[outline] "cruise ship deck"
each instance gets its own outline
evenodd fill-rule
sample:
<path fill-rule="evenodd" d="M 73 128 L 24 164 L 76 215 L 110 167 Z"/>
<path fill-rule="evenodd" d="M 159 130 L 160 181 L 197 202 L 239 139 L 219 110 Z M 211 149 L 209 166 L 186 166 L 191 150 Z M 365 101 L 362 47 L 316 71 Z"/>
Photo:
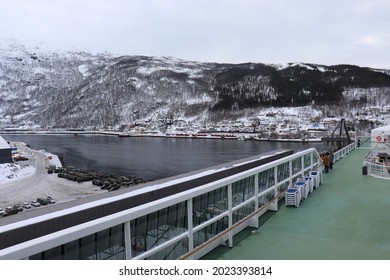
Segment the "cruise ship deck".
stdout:
<path fill-rule="evenodd" d="M 304 200 L 299 207 L 281 205 L 278 212 L 268 212 L 260 218 L 260 225 L 259 229 L 249 228 L 234 236 L 234 248 L 220 246 L 202 258 L 204 259 L 223 260 L 245 259 L 252 260 L 256 259 L 277 260 L 390 260 L 390 181 L 362 175 L 362 162 L 368 151 L 367 149 L 356 149 L 335 163 L 332 170 L 324 175 L 323 184 Z"/>

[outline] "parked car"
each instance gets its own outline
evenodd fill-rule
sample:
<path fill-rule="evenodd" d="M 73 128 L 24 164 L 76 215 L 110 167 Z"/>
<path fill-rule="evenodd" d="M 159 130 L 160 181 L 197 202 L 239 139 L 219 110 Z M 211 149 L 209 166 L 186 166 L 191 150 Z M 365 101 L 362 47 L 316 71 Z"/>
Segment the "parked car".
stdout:
<path fill-rule="evenodd" d="M 5 211 L 1 208 L 0 209 L 0 215 L 2 215 Z"/>
<path fill-rule="evenodd" d="M 38 201 L 40 205 L 47 205 L 48 203 L 48 202 L 45 198 L 41 197 L 37 198 L 37 203 Z"/>
<path fill-rule="evenodd" d="M 49 195 L 46 199 L 46 201 L 50 204 L 54 204 L 55 202 L 55 200 L 50 196 Z"/>
<path fill-rule="evenodd" d="M 23 211 L 23 207 L 19 204 L 16 204 L 12 207 L 15 209 L 19 212 L 22 212 Z"/>
<path fill-rule="evenodd" d="M 23 208 L 27 209 L 31 209 L 31 204 L 27 202 L 24 202 L 22 205 Z"/>
<path fill-rule="evenodd" d="M 39 202 L 35 201 L 31 201 L 31 205 L 35 207 L 39 207 L 41 204 Z"/>
<path fill-rule="evenodd" d="M 4 217 L 10 215 L 17 214 L 19 212 L 18 209 L 9 206 L 9 207 L 6 208 L 4 213 L 1 215 Z"/>

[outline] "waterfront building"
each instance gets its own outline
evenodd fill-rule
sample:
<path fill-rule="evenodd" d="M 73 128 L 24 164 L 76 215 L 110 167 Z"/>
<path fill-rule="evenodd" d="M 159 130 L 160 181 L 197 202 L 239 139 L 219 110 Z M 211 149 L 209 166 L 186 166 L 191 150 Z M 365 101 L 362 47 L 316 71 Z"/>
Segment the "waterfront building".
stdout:
<path fill-rule="evenodd" d="M 4 138 L 0 136 L 0 164 L 5 163 L 11 163 L 13 162 L 12 155 L 12 149 L 6 140 L 4 140 Z"/>

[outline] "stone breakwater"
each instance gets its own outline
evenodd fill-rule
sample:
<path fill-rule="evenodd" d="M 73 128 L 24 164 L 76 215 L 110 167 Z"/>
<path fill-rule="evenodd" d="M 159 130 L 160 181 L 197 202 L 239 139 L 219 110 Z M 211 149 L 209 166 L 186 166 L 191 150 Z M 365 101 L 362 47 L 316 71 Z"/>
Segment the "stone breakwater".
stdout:
<path fill-rule="evenodd" d="M 57 173 L 59 178 L 63 178 L 69 180 L 79 182 L 79 183 L 91 181 L 93 185 L 98 186 L 103 190 L 112 191 L 133 186 L 150 181 L 150 180 L 143 178 L 138 177 L 134 175 L 124 176 L 103 172 L 84 169 L 74 168 L 58 168 L 47 172 L 51 173 Z"/>

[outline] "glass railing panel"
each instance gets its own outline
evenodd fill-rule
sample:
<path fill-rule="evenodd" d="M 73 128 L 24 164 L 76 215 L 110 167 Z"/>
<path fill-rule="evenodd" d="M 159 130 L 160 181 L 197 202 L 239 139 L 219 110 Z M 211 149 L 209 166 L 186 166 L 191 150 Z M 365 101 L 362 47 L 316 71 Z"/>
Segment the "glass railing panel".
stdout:
<path fill-rule="evenodd" d="M 150 255 L 145 258 L 145 260 L 175 260 L 179 258 L 181 256 L 189 252 L 188 245 L 188 238 L 186 237 L 182 239 L 181 239 L 173 244 L 170 245 L 165 248 L 162 249 L 157 252 Z"/>
<path fill-rule="evenodd" d="M 193 198 L 193 214 L 192 218 L 194 227 L 199 225 L 207 221 L 212 218 L 221 214 L 228 210 L 228 200 L 227 185 L 222 187 Z"/>
<path fill-rule="evenodd" d="M 232 217 L 233 224 L 237 223 L 238 222 L 248 216 L 255 211 L 255 202 L 253 201 L 238 209 L 233 212 Z"/>
<path fill-rule="evenodd" d="M 217 221 L 195 232 L 193 237 L 194 243 L 194 248 L 199 246 L 203 244 L 205 242 L 212 238 L 223 231 L 228 228 L 229 222 L 228 218 L 229 217 L 225 216 L 224 217 Z"/>
<path fill-rule="evenodd" d="M 289 178 L 290 176 L 290 171 L 289 162 L 285 162 L 277 166 L 277 181 L 279 182 L 284 181 L 284 180 Z"/>
<path fill-rule="evenodd" d="M 292 160 L 292 174 L 294 175 L 301 171 L 302 169 L 302 159 L 303 158 L 299 157 Z"/>
<path fill-rule="evenodd" d="M 233 207 L 238 205 L 244 202 L 253 197 L 254 197 L 255 193 L 254 175 L 245 178 L 239 181 L 232 183 L 232 203 Z"/>
<path fill-rule="evenodd" d="M 172 238 L 181 234 L 188 230 L 188 225 L 187 204 L 186 201 L 179 203 L 148 214 L 135 219 L 130 222 L 131 238 L 132 256 L 136 256 L 166 242 Z"/>
<path fill-rule="evenodd" d="M 275 179 L 274 168 L 269 168 L 271 169 L 268 169 L 259 173 L 258 174 L 258 193 L 264 192 L 266 190 L 270 188 L 275 185 Z"/>

